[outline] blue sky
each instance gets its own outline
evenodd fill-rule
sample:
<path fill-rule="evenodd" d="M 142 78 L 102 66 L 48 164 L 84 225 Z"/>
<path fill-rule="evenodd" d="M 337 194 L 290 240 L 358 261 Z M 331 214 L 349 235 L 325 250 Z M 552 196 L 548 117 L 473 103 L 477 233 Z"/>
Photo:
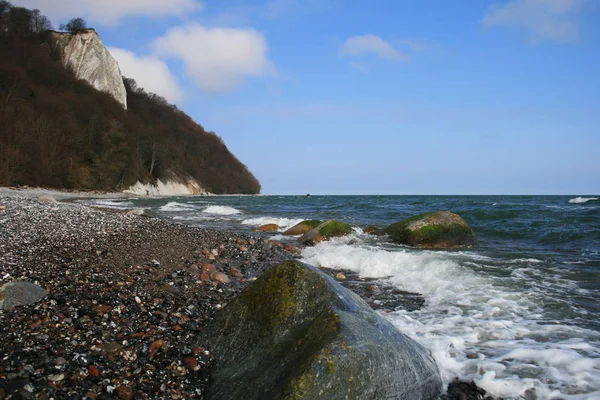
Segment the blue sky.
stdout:
<path fill-rule="evenodd" d="M 14 4 L 38 8 L 57 25 L 75 16 L 85 17 L 120 63 L 123 74 L 175 103 L 205 128 L 221 136 L 232 152 L 259 178 L 265 194 L 600 194 L 600 1 L 591 0 L 370 0 L 225 0 L 102 0 L 54 0 L 50 8 L 48 0 L 14 0 Z"/>

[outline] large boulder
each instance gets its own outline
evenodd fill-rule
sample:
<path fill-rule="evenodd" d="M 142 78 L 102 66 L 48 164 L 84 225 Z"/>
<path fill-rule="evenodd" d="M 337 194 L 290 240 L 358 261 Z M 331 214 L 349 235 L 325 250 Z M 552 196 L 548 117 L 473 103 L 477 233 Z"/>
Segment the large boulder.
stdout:
<path fill-rule="evenodd" d="M 378 235 L 388 235 L 394 242 L 420 248 L 447 248 L 468 247 L 476 245 L 477 241 L 472 228 L 458 215 L 446 211 L 438 211 L 415 216 L 391 225 L 374 233 Z"/>
<path fill-rule="evenodd" d="M 210 349 L 216 357 L 217 363 L 213 370 L 207 395 L 207 399 L 392 399 L 434 399 L 441 394 L 442 384 L 437 367 L 429 351 L 402 333 L 371 309 L 359 296 L 344 288 L 327 275 L 315 268 L 295 261 L 287 261 L 263 274 L 222 310 L 199 337 L 197 343 Z"/>
<path fill-rule="evenodd" d="M 334 237 L 346 236 L 352 232 L 351 226 L 343 222 L 333 220 L 329 220 L 319 225 L 315 228 L 302 235 L 298 240 L 301 244 L 313 245 L 320 242 L 328 240 Z"/>
<path fill-rule="evenodd" d="M 316 220 L 305 220 L 293 226 L 284 232 L 282 233 L 285 235 L 294 236 L 298 235 L 302 235 L 315 228 L 320 225 L 324 221 Z"/>
<path fill-rule="evenodd" d="M 44 298 L 48 295 L 48 292 L 42 288 L 32 283 L 23 281 L 16 281 L 7 283 L 0 287 L 0 309 L 5 310 L 10 310 L 18 306 L 29 305 L 36 303 Z"/>

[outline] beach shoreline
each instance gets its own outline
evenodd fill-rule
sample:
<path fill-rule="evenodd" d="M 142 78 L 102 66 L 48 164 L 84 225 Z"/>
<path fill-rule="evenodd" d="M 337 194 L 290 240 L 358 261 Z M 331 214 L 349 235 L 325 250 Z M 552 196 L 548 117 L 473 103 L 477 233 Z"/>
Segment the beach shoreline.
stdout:
<path fill-rule="evenodd" d="M 38 202 L 37 196 L 52 196 L 61 201 L 76 198 L 116 197 L 114 194 L 60 192 L 43 189 L 10 190 L 3 188 L 0 192 L 0 285 L 14 281 L 26 281 L 41 286 L 50 294 L 38 303 L 9 310 L 0 310 L 0 351 L 4 356 L 0 371 L 0 398 L 7 396 L 44 395 L 56 398 L 164 398 L 202 398 L 207 382 L 208 372 L 214 361 L 209 351 L 193 344 L 197 335 L 217 311 L 266 269 L 298 254 L 296 249 L 263 238 L 186 226 L 158 219 L 111 212 L 69 202 Z"/>

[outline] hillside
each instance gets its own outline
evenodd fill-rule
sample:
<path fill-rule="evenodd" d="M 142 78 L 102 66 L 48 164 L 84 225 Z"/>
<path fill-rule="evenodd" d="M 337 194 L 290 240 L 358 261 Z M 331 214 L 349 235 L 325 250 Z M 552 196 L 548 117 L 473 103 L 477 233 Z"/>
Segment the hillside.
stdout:
<path fill-rule="evenodd" d="M 127 110 L 108 94 L 98 91 L 85 81 L 77 79 L 72 71 L 62 65 L 48 45 L 46 29 L 50 28 L 48 20 L 39 25 L 40 14 L 16 7 L 3 10 L 0 6 L 0 122 L 0 186 L 24 185 L 71 189 L 123 190 L 138 182 L 153 183 L 159 179 L 181 181 L 188 179 L 196 180 L 204 190 L 214 193 L 260 193 L 260 184 L 248 170 L 228 149 L 219 136 L 205 130 L 184 113 L 159 96 L 146 92 L 130 79 L 124 79 L 127 96 Z"/>

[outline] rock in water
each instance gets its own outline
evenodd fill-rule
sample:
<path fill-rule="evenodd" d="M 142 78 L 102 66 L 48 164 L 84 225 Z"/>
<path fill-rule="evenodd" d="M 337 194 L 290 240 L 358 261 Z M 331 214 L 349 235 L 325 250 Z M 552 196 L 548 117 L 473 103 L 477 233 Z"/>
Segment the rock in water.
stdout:
<path fill-rule="evenodd" d="M 279 230 L 280 227 L 276 224 L 265 224 L 267 225 L 263 225 L 255 229 L 255 231 L 260 232 L 271 232 Z"/>
<path fill-rule="evenodd" d="M 304 234 L 320 225 L 324 221 L 316 220 L 305 220 L 295 225 L 284 232 L 283 234 L 291 236 L 300 235 Z"/>
<path fill-rule="evenodd" d="M 442 382 L 435 363 L 429 351 L 400 332 L 387 321 L 377 314 L 359 297 L 316 268 L 293 261 L 286 261 L 265 273 L 224 308 L 198 338 L 198 345 L 208 345 L 218 360 L 207 395 L 209 399 L 384 399 L 435 399 L 442 392 Z"/>
<path fill-rule="evenodd" d="M 389 235 L 392 241 L 401 244 L 422 248 L 445 248 L 468 247 L 478 244 L 473 231 L 473 230 L 459 215 L 445 211 L 434 212 L 422 214 L 391 225 L 374 233 L 378 235 Z"/>
<path fill-rule="evenodd" d="M 0 309 L 6 310 L 10 310 L 18 306 L 33 304 L 41 300 L 48 295 L 48 292 L 42 288 L 29 282 L 18 281 L 16 282 L 9 282 L 0 287 Z"/>
<path fill-rule="evenodd" d="M 329 220 L 319 225 L 315 228 L 307 232 L 298 239 L 300 243 L 304 244 L 313 245 L 322 241 L 328 240 L 334 237 L 344 236 L 352 232 L 351 226 L 342 222 L 333 220 Z"/>

